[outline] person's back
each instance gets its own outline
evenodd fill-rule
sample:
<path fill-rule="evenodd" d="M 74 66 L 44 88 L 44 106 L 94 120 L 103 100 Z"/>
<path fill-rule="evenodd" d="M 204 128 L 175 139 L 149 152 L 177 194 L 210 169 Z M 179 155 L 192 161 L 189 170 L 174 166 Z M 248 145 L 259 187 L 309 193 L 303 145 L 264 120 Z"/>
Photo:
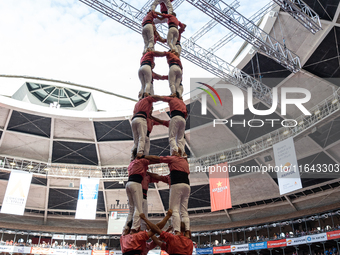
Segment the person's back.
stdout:
<path fill-rule="evenodd" d="M 167 250 L 166 250 L 168 254 L 177 254 L 188 255 L 192 255 L 193 249 L 193 244 L 192 240 L 188 238 L 181 234 L 182 235 L 174 235 L 163 231 L 160 236 L 167 244 Z"/>

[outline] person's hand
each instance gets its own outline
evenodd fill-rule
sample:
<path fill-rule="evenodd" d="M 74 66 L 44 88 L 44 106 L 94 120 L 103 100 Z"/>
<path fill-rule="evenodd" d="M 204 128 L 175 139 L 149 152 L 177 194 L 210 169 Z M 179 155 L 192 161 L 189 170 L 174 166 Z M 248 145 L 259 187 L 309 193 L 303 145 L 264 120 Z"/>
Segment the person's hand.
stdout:
<path fill-rule="evenodd" d="M 146 214 L 142 213 L 138 216 L 140 216 L 140 218 L 144 220 L 145 219 L 146 219 L 145 215 Z"/>
<path fill-rule="evenodd" d="M 167 213 L 167 216 L 171 217 L 172 215 L 172 210 L 170 208 Z"/>
<path fill-rule="evenodd" d="M 170 97 L 176 97 L 176 93 L 174 93 L 169 96 Z"/>
<path fill-rule="evenodd" d="M 166 232 L 170 232 L 173 228 L 171 225 L 167 228 Z"/>

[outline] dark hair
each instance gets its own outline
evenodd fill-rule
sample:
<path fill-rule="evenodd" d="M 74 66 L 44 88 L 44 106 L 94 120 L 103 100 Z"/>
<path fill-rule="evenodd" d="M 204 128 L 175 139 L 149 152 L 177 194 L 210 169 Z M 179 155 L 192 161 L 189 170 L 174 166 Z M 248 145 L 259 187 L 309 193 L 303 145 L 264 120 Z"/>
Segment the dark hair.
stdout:
<path fill-rule="evenodd" d="M 128 222 L 127 225 L 128 228 L 131 229 L 133 221 L 132 220 Z"/>
<path fill-rule="evenodd" d="M 185 231 L 185 226 L 184 222 L 181 222 L 181 227 L 180 228 L 182 233 L 186 232 Z"/>
<path fill-rule="evenodd" d="M 176 91 L 176 97 L 179 98 L 180 98 L 179 92 Z"/>
<path fill-rule="evenodd" d="M 137 154 L 137 148 L 135 148 L 132 153 L 134 160 L 136 158 Z"/>

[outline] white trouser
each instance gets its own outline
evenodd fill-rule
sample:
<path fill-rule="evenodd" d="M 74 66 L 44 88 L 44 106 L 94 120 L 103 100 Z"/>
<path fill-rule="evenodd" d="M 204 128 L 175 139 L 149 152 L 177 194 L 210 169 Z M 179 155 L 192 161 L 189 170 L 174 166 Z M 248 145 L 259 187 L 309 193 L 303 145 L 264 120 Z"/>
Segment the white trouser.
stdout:
<path fill-rule="evenodd" d="M 182 81 L 182 72 L 181 68 L 177 65 L 172 65 L 169 69 L 168 80 L 171 93 L 171 94 L 175 93 L 179 89 L 181 81 Z"/>
<path fill-rule="evenodd" d="M 144 153 L 145 156 L 149 155 L 150 147 L 150 137 L 146 136 L 145 138 Z"/>
<path fill-rule="evenodd" d="M 172 211 L 172 224 L 175 231 L 180 231 L 181 220 L 184 222 L 185 226 L 185 230 L 190 230 L 190 222 L 187 209 L 188 205 L 188 202 L 190 194 L 190 186 L 187 184 L 183 183 L 179 183 L 177 184 L 171 185 L 170 190 L 169 207 Z"/>
<path fill-rule="evenodd" d="M 178 39 L 179 33 L 177 28 L 175 27 L 170 27 L 168 31 L 167 38 L 167 43 L 171 50 L 176 50 L 174 51 L 178 52 L 176 47 L 176 43 Z"/>
<path fill-rule="evenodd" d="M 183 92 L 183 85 L 180 84 L 178 89 L 177 90 L 177 91 L 182 98 Z"/>
<path fill-rule="evenodd" d="M 140 92 L 141 96 L 144 92 L 146 92 L 150 94 L 153 87 L 151 81 L 152 83 L 152 71 L 151 66 L 147 65 L 142 65 L 139 69 L 138 71 L 138 75 L 141 83 L 141 88 Z"/>
<path fill-rule="evenodd" d="M 144 199 L 143 197 L 142 206 L 144 215 L 148 218 L 148 203 L 147 199 Z M 147 225 L 142 219 L 141 224 L 141 230 L 143 230 L 143 231 L 147 229 Z"/>
<path fill-rule="evenodd" d="M 150 9 L 154 11 L 157 5 L 158 5 L 162 2 L 166 5 L 168 12 L 168 14 L 172 14 L 173 10 L 173 8 L 170 0 L 155 0 L 151 6 L 151 8 Z"/>
<path fill-rule="evenodd" d="M 152 24 L 147 24 L 145 25 L 144 25 L 142 30 L 142 34 L 144 41 L 144 48 L 143 53 L 146 53 L 148 48 L 149 48 L 154 51 L 154 33 Z"/>
<path fill-rule="evenodd" d="M 128 181 L 126 185 L 126 191 L 128 199 L 129 207 L 129 212 L 126 223 L 128 223 L 132 218 L 133 220 L 132 229 L 133 229 L 137 230 L 140 226 L 140 218 L 139 214 L 143 212 L 142 205 L 143 196 L 141 183 L 134 182 L 132 181 Z"/>
<path fill-rule="evenodd" d="M 181 55 L 182 48 L 181 45 L 176 44 L 176 48 L 179 55 Z"/>
<path fill-rule="evenodd" d="M 169 125 L 169 137 L 170 151 L 171 155 L 173 151 L 179 152 L 178 151 L 178 147 L 182 150 L 182 154 L 184 151 L 185 141 L 184 137 L 186 122 L 184 118 L 180 116 L 175 116 L 171 118 Z"/>
<path fill-rule="evenodd" d="M 143 155 L 144 151 L 145 139 L 147 131 L 147 120 L 141 117 L 137 117 L 133 119 L 131 123 L 132 130 L 134 142 L 131 153 L 136 147 L 137 149 L 137 153 L 142 153 Z"/>

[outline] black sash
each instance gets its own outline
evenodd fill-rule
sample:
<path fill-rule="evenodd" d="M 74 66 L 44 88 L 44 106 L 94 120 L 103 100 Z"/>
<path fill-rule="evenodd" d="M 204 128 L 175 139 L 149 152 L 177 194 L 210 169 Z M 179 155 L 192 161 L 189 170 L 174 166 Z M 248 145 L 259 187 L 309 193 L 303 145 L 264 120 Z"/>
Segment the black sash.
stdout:
<path fill-rule="evenodd" d="M 141 183 L 143 179 L 143 176 L 142 176 L 138 174 L 132 174 L 134 175 L 130 175 L 128 179 L 128 183 L 130 181 L 134 182 Z"/>
<path fill-rule="evenodd" d="M 171 112 L 171 118 L 173 118 L 175 116 L 180 116 L 184 118 L 185 120 L 185 114 L 182 112 L 178 110 L 175 110 Z"/>
<path fill-rule="evenodd" d="M 137 255 L 141 254 L 141 251 L 139 250 L 133 250 L 123 253 L 123 255 L 134 255 L 139 254 Z"/>
<path fill-rule="evenodd" d="M 176 170 L 172 170 L 170 173 L 171 183 L 171 185 L 182 183 L 184 183 L 190 185 L 189 178 L 188 179 L 188 174 L 185 172 Z"/>

